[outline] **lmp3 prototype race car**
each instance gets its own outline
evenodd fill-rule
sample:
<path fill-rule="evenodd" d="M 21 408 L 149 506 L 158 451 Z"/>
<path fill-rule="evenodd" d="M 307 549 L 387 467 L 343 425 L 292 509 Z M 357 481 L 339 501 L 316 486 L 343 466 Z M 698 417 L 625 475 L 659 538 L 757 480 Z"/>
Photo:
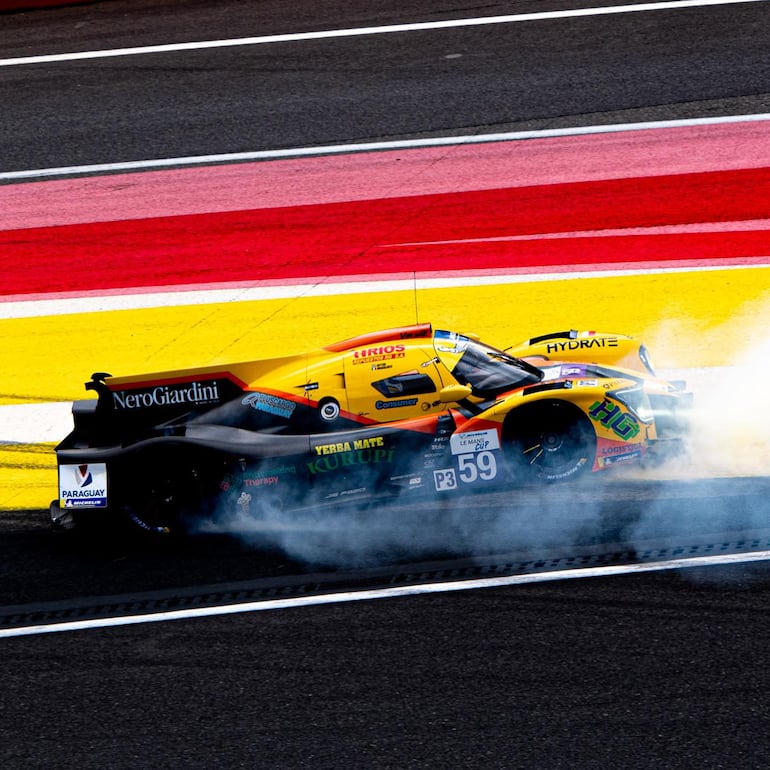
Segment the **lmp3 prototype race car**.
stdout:
<path fill-rule="evenodd" d="M 85 386 L 99 398 L 74 402 L 74 430 L 56 447 L 60 497 L 50 505 L 53 527 L 68 529 L 89 518 L 119 517 L 149 532 L 183 531 L 197 518 L 236 512 L 257 518 L 300 505 L 366 501 L 422 492 L 445 497 L 472 490 L 561 482 L 658 455 L 682 442 L 692 396 L 682 383 L 656 378 L 644 344 L 625 335 L 574 331 L 544 335 L 503 351 L 482 342 L 474 335 L 434 329 L 427 323 L 357 336 L 308 353 L 228 365 L 123 377 L 96 372 Z"/>

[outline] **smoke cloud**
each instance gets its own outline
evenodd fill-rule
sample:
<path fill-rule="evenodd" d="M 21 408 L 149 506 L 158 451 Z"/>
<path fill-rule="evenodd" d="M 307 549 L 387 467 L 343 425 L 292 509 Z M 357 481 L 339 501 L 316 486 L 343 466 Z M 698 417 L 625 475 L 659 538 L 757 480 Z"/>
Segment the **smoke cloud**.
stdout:
<path fill-rule="evenodd" d="M 222 510 L 201 529 L 233 534 L 257 548 L 277 548 L 299 562 L 343 568 L 361 567 L 427 557 L 478 556 L 507 552 L 532 553 L 556 549 L 567 554 L 571 544 L 626 542 L 642 552 L 649 541 L 684 544 L 695 534 L 720 536 L 767 526 L 769 504 L 746 479 L 766 476 L 770 451 L 770 410 L 765 389 L 770 380 L 770 336 L 765 327 L 753 334 L 747 329 L 742 347 L 720 367 L 659 370 L 660 377 L 686 380 L 695 397 L 691 428 L 684 453 L 655 467 L 628 467 L 602 473 L 583 483 L 516 488 L 487 495 L 443 496 L 421 500 L 406 492 L 396 502 L 356 508 L 306 496 L 297 510 L 274 510 L 256 517 L 244 509 Z M 646 342 L 653 353 L 666 359 L 666 341 L 673 332 L 670 325 L 657 330 Z M 682 325 L 676 331 L 681 346 Z M 769 317 L 761 311 L 755 317 Z"/>
<path fill-rule="evenodd" d="M 770 457 L 770 410 L 767 402 L 766 385 L 770 380 L 770 335 L 767 321 L 770 317 L 770 303 L 764 302 L 743 310 L 742 337 L 726 342 L 718 330 L 705 336 L 720 341 L 725 348 L 734 347 L 733 360 L 725 360 L 722 366 L 685 370 L 662 370 L 660 375 L 671 379 L 686 378 L 695 398 L 685 453 L 657 469 L 637 471 L 638 477 L 681 482 L 682 500 L 675 506 L 668 501 L 653 500 L 644 510 L 630 535 L 632 541 L 639 544 L 654 539 L 682 543 L 696 533 L 710 533 L 716 538 L 729 538 L 731 533 L 764 529 L 769 522 L 770 504 L 767 498 Z M 666 350 L 666 333 L 660 329 L 655 342 L 657 349 Z"/>

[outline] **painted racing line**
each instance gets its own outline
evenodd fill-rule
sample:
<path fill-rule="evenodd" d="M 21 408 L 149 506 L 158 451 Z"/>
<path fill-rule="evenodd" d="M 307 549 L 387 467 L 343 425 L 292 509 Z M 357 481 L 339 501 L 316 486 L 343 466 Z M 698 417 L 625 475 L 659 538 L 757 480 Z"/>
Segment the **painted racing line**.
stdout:
<path fill-rule="evenodd" d="M 661 2 L 650 2 L 627 5 L 607 6 L 478 17 L 355 28 L 339 29 L 258 36 L 252 37 L 144 46 L 116 49 L 98 50 L 29 56 L 0 59 L 0 67 L 85 60 L 195 50 L 259 45 L 399 33 L 420 32 L 465 27 L 482 26 L 595 16 L 658 11 L 675 11 L 687 8 L 743 4 L 759 2 L 763 0 L 665 0 Z M 32 0 L 32 4 L 39 4 L 44 0 Z"/>
<path fill-rule="evenodd" d="M 56 491 L 51 444 L 67 432 L 69 401 L 83 397 L 82 383 L 97 369 L 118 374 L 212 364 L 298 352 L 373 329 L 429 320 L 440 327 L 472 331 L 503 347 L 535 334 L 576 326 L 632 333 L 645 339 L 662 368 L 726 367 L 747 343 L 766 333 L 770 292 L 770 120 L 739 120 L 714 122 L 573 135 L 396 150 L 9 184 L 0 187 L 0 246 L 4 255 L 0 309 L 0 339 L 4 365 L 0 398 L 0 508 L 44 507 Z"/>
<path fill-rule="evenodd" d="M 332 593 L 303 597 L 256 601 L 189 609 L 81 620 L 0 629 L 0 638 L 5 638 L 97 629 L 178 620 L 187 620 L 266 611 L 290 610 L 303 607 L 387 599 L 463 591 L 498 588 L 520 585 L 577 579 L 610 577 L 629 574 L 724 566 L 737 563 L 750 563 L 770 560 L 770 551 L 761 551 L 694 557 L 652 562 L 549 571 L 521 575 L 442 582 Z"/>

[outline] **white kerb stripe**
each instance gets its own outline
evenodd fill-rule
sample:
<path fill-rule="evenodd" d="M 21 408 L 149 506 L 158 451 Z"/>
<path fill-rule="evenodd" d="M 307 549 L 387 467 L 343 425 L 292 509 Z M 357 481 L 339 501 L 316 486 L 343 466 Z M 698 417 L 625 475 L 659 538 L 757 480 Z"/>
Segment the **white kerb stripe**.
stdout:
<path fill-rule="evenodd" d="M 770 120 L 770 113 L 682 119 L 533 130 L 457 136 L 434 137 L 430 138 L 292 148 L 277 150 L 258 150 L 241 152 L 142 160 L 25 170 L 0 173 L 0 182 L 63 176 L 72 176 L 176 168 L 205 165 L 238 163 L 385 151 L 479 144 L 512 141 L 522 141 L 610 133 L 667 129 L 737 123 L 761 122 Z"/>

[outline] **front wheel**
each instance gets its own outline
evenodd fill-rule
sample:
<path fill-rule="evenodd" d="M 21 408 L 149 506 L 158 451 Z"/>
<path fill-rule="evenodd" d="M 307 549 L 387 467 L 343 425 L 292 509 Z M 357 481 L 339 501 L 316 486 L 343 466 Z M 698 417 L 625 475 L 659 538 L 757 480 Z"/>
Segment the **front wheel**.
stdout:
<path fill-rule="evenodd" d="M 507 462 L 515 479 L 522 482 L 537 481 L 551 483 L 576 478 L 592 467 L 596 449 L 596 435 L 588 418 L 575 406 L 567 402 L 553 401 L 520 408 L 509 415 L 504 432 Z"/>

